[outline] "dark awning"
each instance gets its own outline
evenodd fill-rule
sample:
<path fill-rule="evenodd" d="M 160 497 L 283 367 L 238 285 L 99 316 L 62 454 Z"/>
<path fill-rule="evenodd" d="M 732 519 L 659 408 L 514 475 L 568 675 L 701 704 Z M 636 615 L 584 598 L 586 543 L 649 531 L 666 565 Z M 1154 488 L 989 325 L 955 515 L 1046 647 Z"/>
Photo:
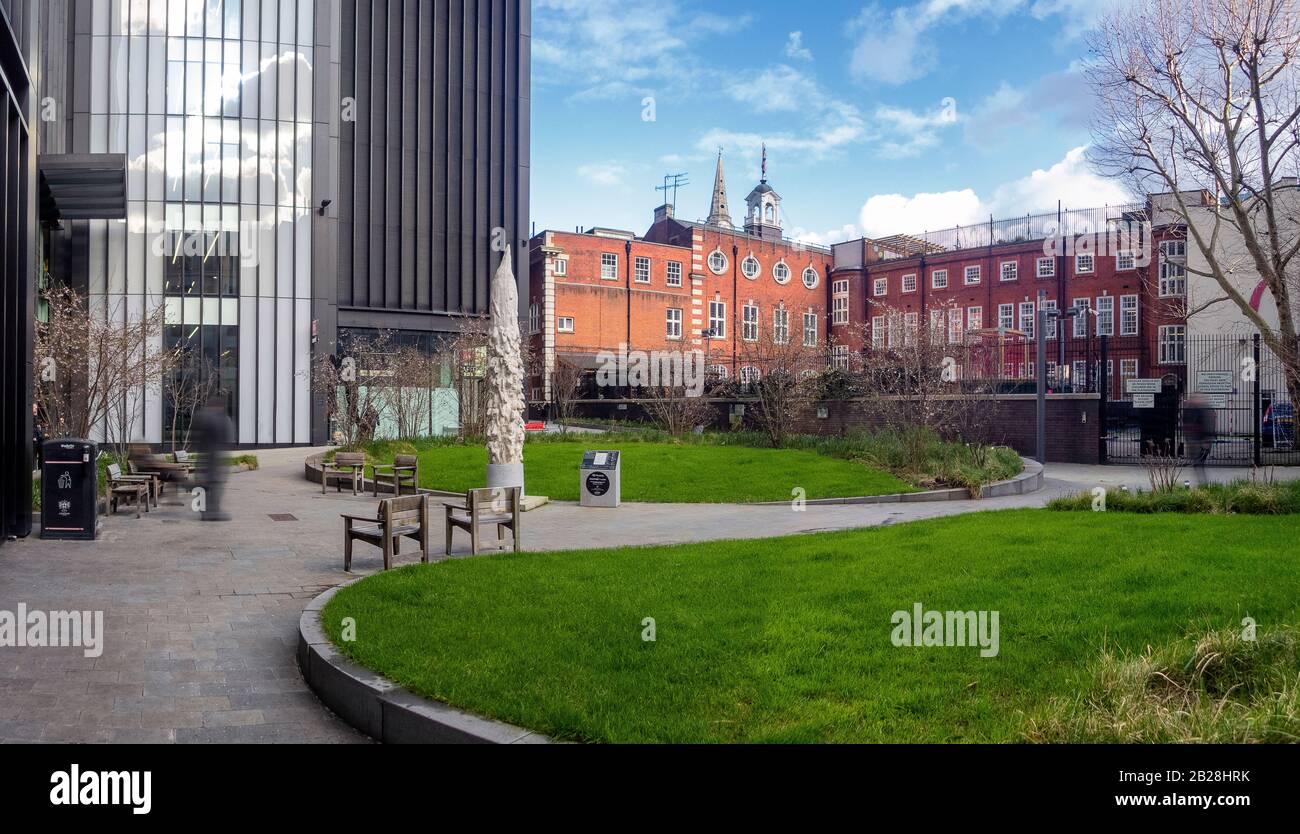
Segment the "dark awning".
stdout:
<path fill-rule="evenodd" d="M 106 219 L 126 219 L 126 154 L 45 154 L 37 157 L 40 176 L 41 220 L 47 224 L 67 220 Z"/>

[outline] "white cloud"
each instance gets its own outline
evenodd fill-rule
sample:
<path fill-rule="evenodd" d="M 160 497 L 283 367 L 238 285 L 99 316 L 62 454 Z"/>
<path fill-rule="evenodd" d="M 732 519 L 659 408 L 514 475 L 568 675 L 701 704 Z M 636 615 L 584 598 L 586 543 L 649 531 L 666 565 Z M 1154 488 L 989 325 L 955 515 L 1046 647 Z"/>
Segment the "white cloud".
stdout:
<path fill-rule="evenodd" d="M 1061 32 L 1066 38 L 1078 37 L 1091 28 L 1104 11 L 1126 0 L 920 0 L 911 4 L 887 9 L 876 3 L 868 4 L 848 25 L 848 34 L 856 41 L 851 57 L 850 70 L 858 80 L 891 84 L 901 84 L 924 76 L 936 66 L 939 56 L 931 30 L 975 19 L 997 22 L 1013 14 L 1027 14 L 1039 20 L 1055 17 L 1065 18 Z"/>
<path fill-rule="evenodd" d="M 829 246 L 833 244 L 855 239 L 862 236 L 856 225 L 852 224 L 845 224 L 844 226 L 821 233 L 807 230 L 801 227 L 797 227 L 787 233 L 789 238 L 811 245 L 820 246 Z"/>
<path fill-rule="evenodd" d="M 787 43 L 785 53 L 789 58 L 797 60 L 813 60 L 813 53 L 803 44 L 803 35 L 802 31 L 794 31 L 789 34 Z"/>
<path fill-rule="evenodd" d="M 638 97 L 646 95 L 681 96 L 723 83 L 724 74 L 702 62 L 700 44 L 708 39 L 734 34 L 746 28 L 753 19 L 747 15 L 722 15 L 684 11 L 676 0 L 661 0 L 653 5 L 611 4 L 604 0 L 535 0 L 534 7 L 532 51 L 535 83 L 575 88 L 574 99 L 583 101 Z"/>
<path fill-rule="evenodd" d="M 874 195 L 860 209 L 858 226 L 867 237 L 881 237 L 896 234 L 912 234 L 984 222 L 990 217 L 1009 217 L 1055 210 L 1058 200 L 1067 208 L 1082 208 L 1121 204 L 1129 200 L 1127 193 L 1116 183 L 1090 171 L 1084 158 L 1085 146 L 1069 150 L 1062 160 L 1046 169 L 1036 170 L 1024 177 L 998 186 L 989 198 L 982 198 L 971 188 L 943 192 L 919 193 L 908 197 L 901 194 Z"/>
<path fill-rule="evenodd" d="M 617 163 L 591 163 L 579 166 L 577 173 L 581 178 L 594 185 L 604 187 L 616 187 L 624 185 L 624 178 L 627 173 L 625 166 Z"/>
<path fill-rule="evenodd" d="M 946 127 L 956 124 L 959 120 L 955 110 L 949 106 L 950 101 L 940 103 L 939 108 L 932 112 L 917 112 L 904 108 L 883 105 L 878 107 L 874 114 L 874 121 L 882 129 L 878 153 L 884 158 L 897 159 L 915 156 L 939 143 L 939 132 Z"/>
<path fill-rule="evenodd" d="M 1095 104 L 1093 93 L 1083 75 L 1083 64 L 1075 62 L 1063 70 L 1038 77 L 1027 87 L 1016 87 L 1004 81 L 977 105 L 965 120 L 965 140 L 979 149 L 993 150 L 1010 138 L 1023 135 L 1051 118 L 1050 125 L 1083 131 L 1088 128 Z"/>
<path fill-rule="evenodd" d="M 826 98 L 812 78 L 789 66 L 782 64 L 763 71 L 754 77 L 735 81 L 728 86 L 727 91 L 735 100 L 748 105 L 757 113 L 797 111 L 808 106 L 820 107 L 825 104 Z"/>

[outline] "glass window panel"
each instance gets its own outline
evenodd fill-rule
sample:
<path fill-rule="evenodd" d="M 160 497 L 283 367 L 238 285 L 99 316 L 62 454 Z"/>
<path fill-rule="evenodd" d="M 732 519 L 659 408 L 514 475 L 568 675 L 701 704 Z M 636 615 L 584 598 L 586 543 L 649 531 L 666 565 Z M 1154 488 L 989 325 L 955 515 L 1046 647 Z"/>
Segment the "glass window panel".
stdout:
<path fill-rule="evenodd" d="M 185 145 L 186 149 L 185 172 L 185 200 L 199 201 L 201 195 L 203 164 L 203 119 L 191 116 L 186 118 Z"/>
<path fill-rule="evenodd" d="M 179 115 L 185 113 L 185 62 L 172 60 L 167 62 L 167 107 L 166 111 L 168 114 Z"/>
<path fill-rule="evenodd" d="M 166 160 L 165 169 L 165 198 L 170 201 L 179 201 L 183 196 L 184 172 L 184 120 L 179 117 L 168 117 L 166 124 L 166 133 L 164 139 L 165 156 Z"/>
<path fill-rule="evenodd" d="M 89 145 L 91 153 L 108 153 L 108 115 L 92 115 L 90 119 L 90 128 Z"/>
<path fill-rule="evenodd" d="M 260 40 L 260 11 L 261 5 L 260 0 L 242 0 L 241 5 L 242 29 L 242 40 L 250 42 L 256 42 Z"/>
<path fill-rule="evenodd" d="M 276 279 L 275 214 L 276 210 L 274 206 L 264 206 L 260 208 L 259 231 L 258 273 L 259 285 L 258 294 L 265 298 L 273 298 L 276 294 Z"/>
<path fill-rule="evenodd" d="M 91 37 L 91 66 L 97 68 L 104 68 L 104 71 L 92 72 L 90 82 L 90 113 L 95 114 L 104 114 L 108 112 L 109 100 L 109 74 L 106 70 L 109 66 L 109 37 Z"/>
<path fill-rule="evenodd" d="M 146 199 L 153 201 L 165 199 L 167 161 L 166 156 L 166 120 L 164 116 L 152 115 L 146 119 L 147 147 L 146 190 Z"/>
<path fill-rule="evenodd" d="M 262 121 L 260 131 L 259 156 L 259 203 L 268 206 L 276 205 L 276 184 L 275 179 L 277 154 L 276 149 L 277 135 L 275 122 Z"/>
<path fill-rule="evenodd" d="M 108 35 L 110 27 L 110 0 L 93 0 L 92 9 L 92 33 L 98 35 Z"/>
<path fill-rule="evenodd" d="M 295 23 L 296 13 L 296 3 L 292 0 L 280 0 L 279 42 L 285 44 L 296 44 L 296 27 Z"/>
<path fill-rule="evenodd" d="M 126 116 L 128 134 L 127 139 L 127 200 L 144 200 L 146 195 L 146 180 L 148 165 L 147 117 L 143 115 Z"/>
<path fill-rule="evenodd" d="M 160 114 L 168 112 L 167 97 L 169 80 L 168 75 L 169 68 L 166 60 L 165 39 L 157 37 L 146 38 L 148 73 L 148 100 L 144 111 L 151 114 Z"/>
<path fill-rule="evenodd" d="M 126 225 L 124 220 L 112 220 L 107 222 L 107 291 L 111 294 L 122 294 L 126 292 L 125 271 L 125 241 Z"/>
<path fill-rule="evenodd" d="M 276 70 L 278 85 L 279 102 L 277 111 L 279 120 L 291 122 L 295 117 L 295 63 L 293 50 L 286 50 L 281 55 Z"/>
<path fill-rule="evenodd" d="M 295 186 L 295 204 L 301 207 L 306 207 L 311 205 L 312 168 L 311 163 L 312 155 L 312 126 L 308 124 L 298 124 L 296 128 L 295 158 L 291 163 L 292 176 Z"/>
<path fill-rule="evenodd" d="M 257 203 L 258 173 L 258 137 L 257 122 L 250 120 L 245 120 L 241 122 L 240 139 L 240 148 L 241 202 L 248 203 Z"/>
<path fill-rule="evenodd" d="M 298 0 L 297 42 L 302 45 L 312 45 L 314 41 L 314 0 Z"/>
<path fill-rule="evenodd" d="M 205 31 L 208 37 L 221 37 L 224 25 L 224 16 L 222 6 L 222 0 L 207 0 L 206 5 L 206 27 Z"/>
<path fill-rule="evenodd" d="M 277 128 L 277 136 L 275 176 L 277 183 L 277 201 L 280 206 L 290 207 L 294 205 L 295 196 L 294 189 L 294 141 L 295 135 L 293 123 L 278 123 Z"/>
<path fill-rule="evenodd" d="M 185 108 L 184 112 L 188 115 L 195 116 L 203 114 L 203 63 L 195 61 L 187 61 L 185 65 Z"/>
<path fill-rule="evenodd" d="M 292 298 L 294 289 L 293 284 L 294 275 L 293 268 L 294 245 L 293 234 L 293 208 L 280 207 L 277 212 L 276 239 L 277 272 L 276 293 L 279 298 Z"/>
<path fill-rule="evenodd" d="M 180 0 L 154 0 L 156 5 L 160 3 L 166 7 L 167 17 L 167 35 L 174 37 L 183 37 L 186 33 L 186 24 L 187 16 L 185 3 Z"/>
<path fill-rule="evenodd" d="M 158 253 L 167 251 L 167 234 L 164 230 L 164 206 L 157 202 L 148 202 L 146 206 L 146 224 L 148 248 L 145 257 L 146 284 L 147 292 L 153 296 L 161 295 L 163 291 L 164 269 L 169 258 Z"/>
<path fill-rule="evenodd" d="M 261 43 L 261 65 L 263 69 L 259 72 L 261 104 L 259 116 L 263 119 L 274 119 L 276 115 L 277 85 L 276 80 L 278 72 L 276 60 L 278 50 L 274 44 Z"/>
<path fill-rule="evenodd" d="M 129 22 L 130 0 L 113 0 L 109 3 L 110 13 L 109 32 L 113 35 L 124 35 L 129 34 Z"/>
<path fill-rule="evenodd" d="M 299 122 L 308 123 L 312 122 L 312 110 L 313 56 L 311 48 L 300 48 L 299 53 L 299 58 L 296 63 L 297 69 L 297 100 L 296 117 Z"/>
<path fill-rule="evenodd" d="M 119 115 L 109 115 L 108 120 L 108 134 L 107 153 L 127 153 L 127 117 Z"/>
<path fill-rule="evenodd" d="M 130 0 L 130 22 L 129 33 L 133 35 L 143 35 L 147 34 L 149 23 L 149 0 Z"/>
<path fill-rule="evenodd" d="M 148 33 L 154 35 L 164 35 L 168 33 L 169 3 L 165 0 L 150 0 L 149 7 L 149 14 Z"/>
<path fill-rule="evenodd" d="M 143 37 L 133 37 L 128 39 L 129 59 L 129 72 L 125 80 L 128 87 L 128 105 L 127 112 L 141 114 L 147 113 L 148 45 L 148 39 Z"/>
<path fill-rule="evenodd" d="M 251 44 L 249 48 L 242 51 L 242 67 L 240 89 L 240 114 L 256 118 L 259 112 L 260 103 L 259 88 L 260 71 L 258 65 L 259 51 L 256 44 Z"/>
<path fill-rule="evenodd" d="M 264 44 L 271 44 L 273 48 L 278 39 L 279 7 L 279 0 L 261 0 L 261 14 L 262 30 L 260 36 Z"/>
<path fill-rule="evenodd" d="M 187 0 L 186 7 L 186 36 L 198 38 L 203 36 L 203 29 L 205 14 L 205 0 Z M 182 0 L 173 0 L 178 3 Z"/>
<path fill-rule="evenodd" d="M 127 205 L 126 238 L 126 262 L 127 292 L 136 295 L 143 295 L 145 288 L 146 239 L 145 230 L 145 205 L 143 201 L 129 201 Z"/>
<path fill-rule="evenodd" d="M 240 18 L 241 4 L 240 0 L 225 0 L 224 14 L 225 24 L 225 38 L 236 40 L 240 38 Z"/>

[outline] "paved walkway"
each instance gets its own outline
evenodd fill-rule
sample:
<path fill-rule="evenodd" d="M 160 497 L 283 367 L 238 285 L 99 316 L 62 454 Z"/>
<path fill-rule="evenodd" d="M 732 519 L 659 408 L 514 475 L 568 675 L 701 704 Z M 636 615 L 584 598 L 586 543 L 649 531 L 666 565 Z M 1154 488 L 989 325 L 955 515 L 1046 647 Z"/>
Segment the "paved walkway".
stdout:
<path fill-rule="evenodd" d="M 231 476 L 226 503 L 235 520 L 227 523 L 199 523 L 186 502 L 169 492 L 161 508 L 137 520 L 130 512 L 106 519 L 98 542 L 53 542 L 32 538 L 0 546 L 0 610 L 103 610 L 105 621 L 104 655 L 86 659 L 80 649 L 0 648 L 0 741 L 130 742 L 363 742 L 368 740 L 337 720 L 306 688 L 296 666 L 297 621 L 305 603 L 320 592 L 352 578 L 342 571 L 340 512 L 370 511 L 374 499 L 321 491 L 303 479 L 303 459 L 312 449 L 260 450 L 261 470 Z M 525 544 L 529 550 L 746 538 L 870 526 L 978 511 L 1042 505 L 1047 498 L 1097 485 L 1145 485 L 1142 468 L 1052 466 L 1046 488 L 1037 494 L 974 502 L 815 507 L 797 513 L 786 507 L 720 507 L 705 505 L 627 505 L 617 510 L 584 510 L 570 503 L 549 506 L 525 516 Z M 366 574 L 381 566 L 378 550 L 358 545 L 353 569 Z M 418 559 L 408 550 L 397 562 L 404 565 Z M 1216 478 L 1240 477 L 1243 473 L 1219 470 Z"/>

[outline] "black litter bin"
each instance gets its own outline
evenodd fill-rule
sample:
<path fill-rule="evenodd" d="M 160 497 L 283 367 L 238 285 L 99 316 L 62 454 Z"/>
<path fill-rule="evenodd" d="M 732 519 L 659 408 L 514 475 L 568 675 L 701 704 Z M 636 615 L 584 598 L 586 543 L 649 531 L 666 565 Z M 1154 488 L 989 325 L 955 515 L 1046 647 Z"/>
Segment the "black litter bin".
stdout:
<path fill-rule="evenodd" d="M 41 500 L 41 539 L 95 540 L 97 534 L 98 480 L 96 461 L 98 453 L 97 442 L 81 439 L 62 438 L 46 441 L 43 445 Z"/>

